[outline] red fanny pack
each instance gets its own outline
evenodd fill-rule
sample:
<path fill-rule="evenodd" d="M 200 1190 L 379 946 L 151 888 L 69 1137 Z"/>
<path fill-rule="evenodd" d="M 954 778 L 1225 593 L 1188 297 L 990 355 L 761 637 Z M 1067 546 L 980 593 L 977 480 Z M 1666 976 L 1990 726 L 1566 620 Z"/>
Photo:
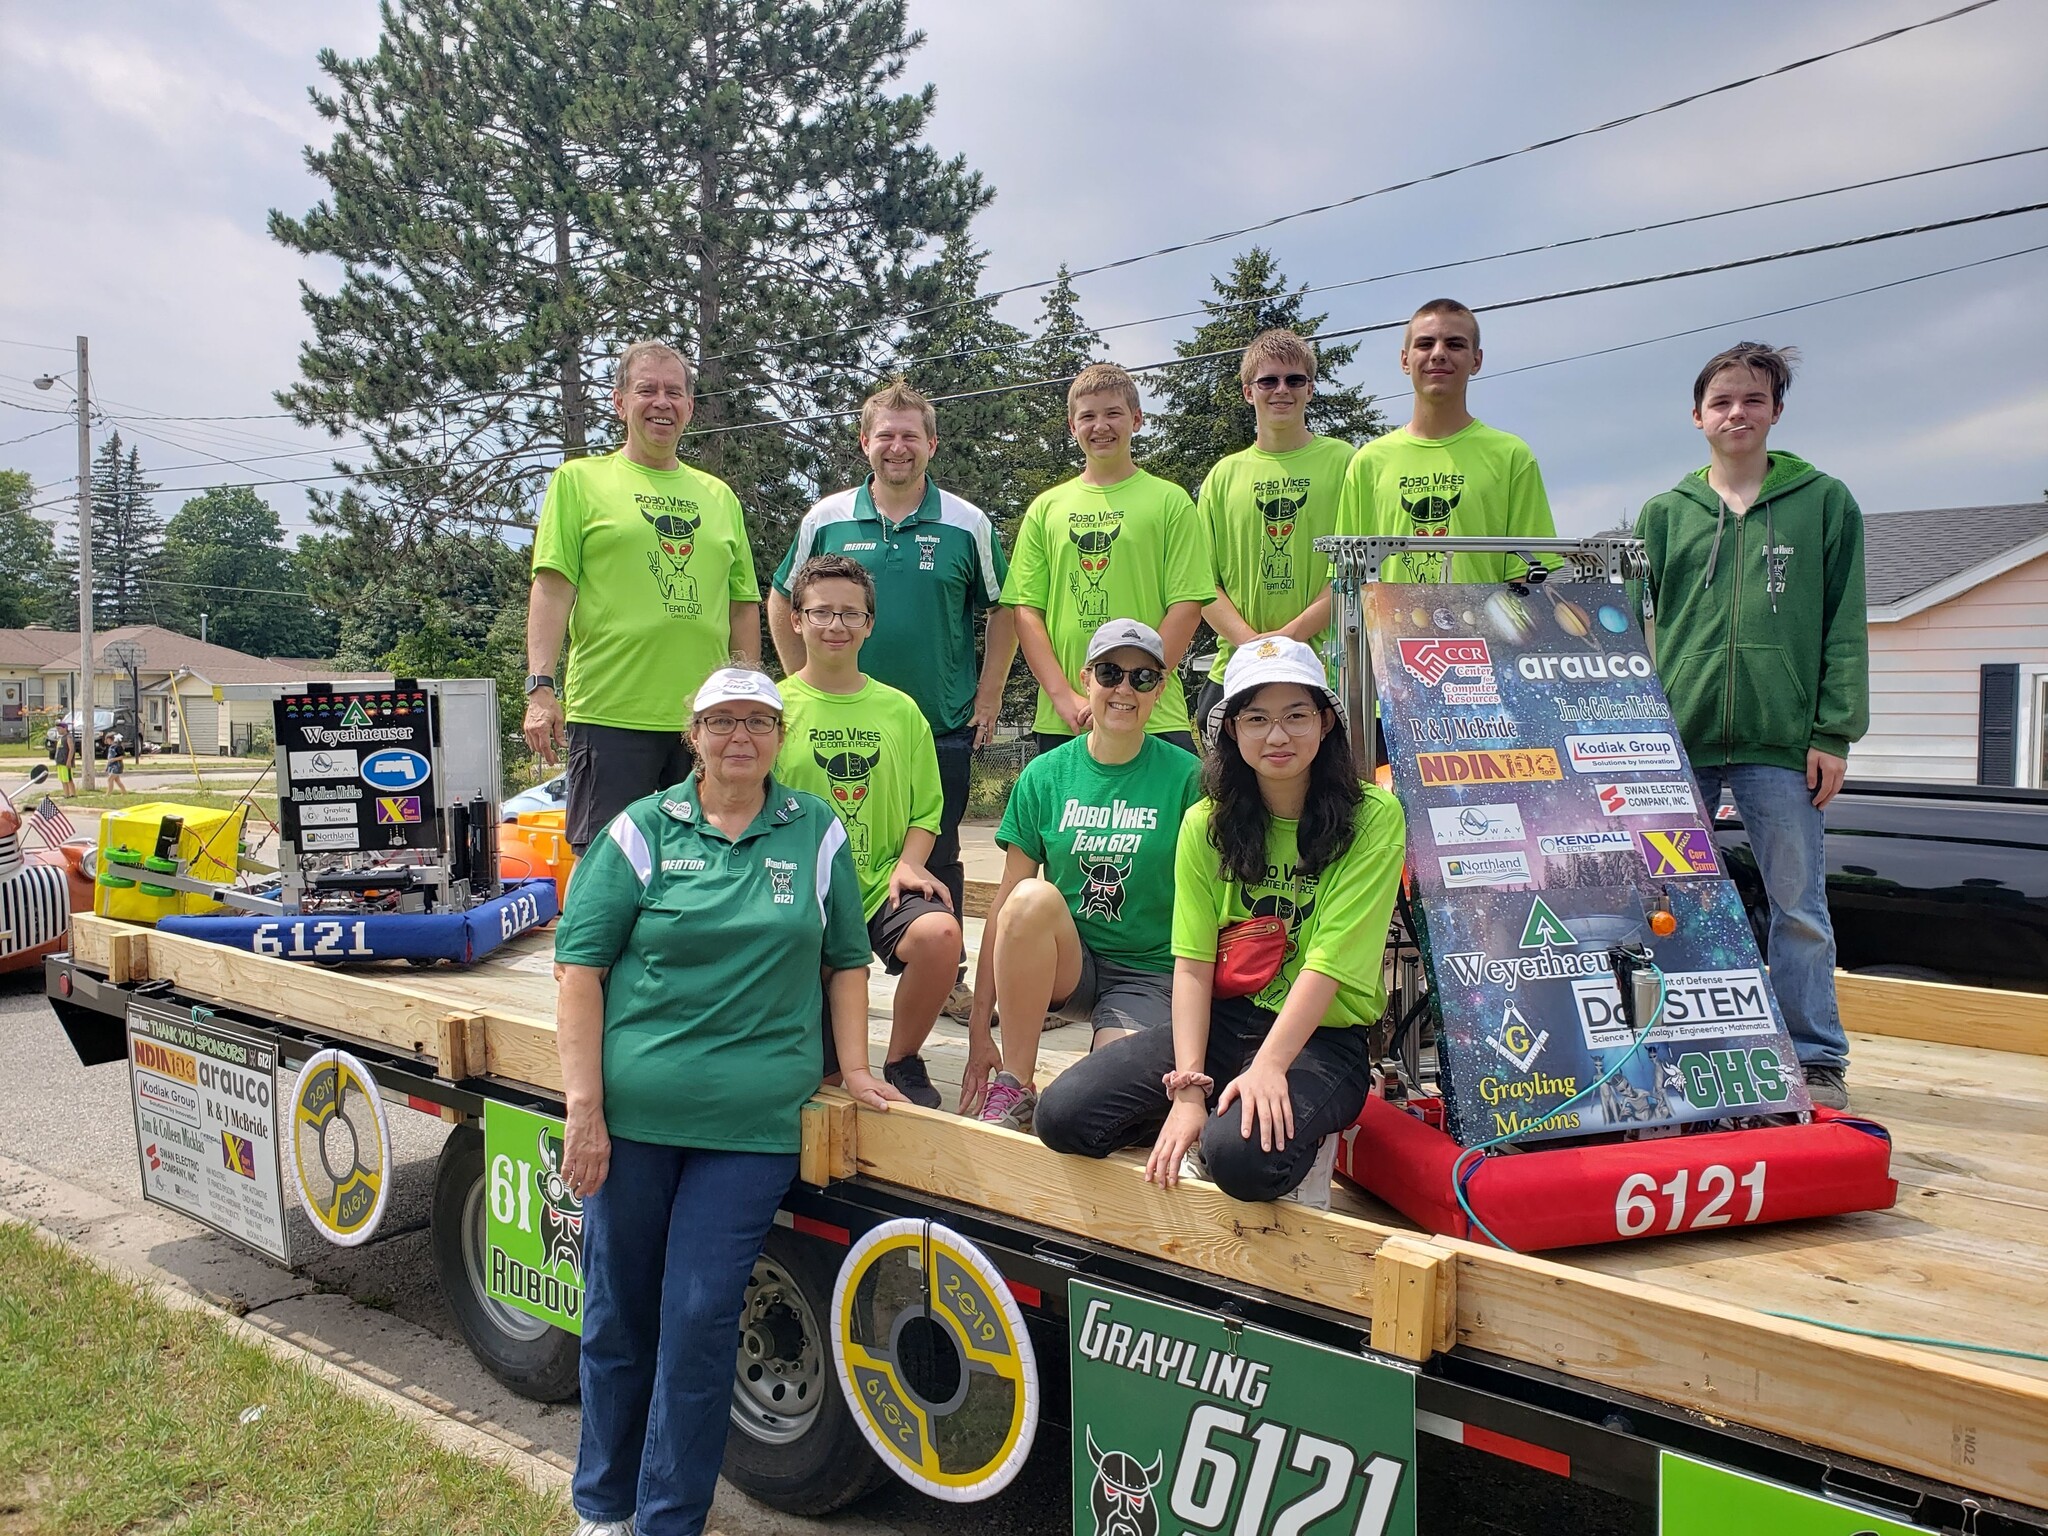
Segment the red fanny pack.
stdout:
<path fill-rule="evenodd" d="M 1219 931 L 1212 994 L 1220 998 L 1250 996 L 1262 990 L 1278 974 L 1285 957 L 1288 935 L 1286 920 L 1276 915 L 1265 915 L 1227 925 Z"/>

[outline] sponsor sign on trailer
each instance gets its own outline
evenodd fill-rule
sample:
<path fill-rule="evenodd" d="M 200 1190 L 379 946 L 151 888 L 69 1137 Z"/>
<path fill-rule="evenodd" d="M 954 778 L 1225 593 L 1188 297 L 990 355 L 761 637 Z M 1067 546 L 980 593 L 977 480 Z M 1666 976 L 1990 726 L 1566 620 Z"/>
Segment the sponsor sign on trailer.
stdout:
<path fill-rule="evenodd" d="M 1767 1533 L 1771 1536 L 1932 1536 L 1932 1527 L 1905 1524 L 1854 1506 L 1663 1450 L 1660 1455 L 1659 1536 L 1722 1536 L 1732 1531 Z"/>
<path fill-rule="evenodd" d="M 1433 840 L 1440 847 L 1523 842 L 1526 836 L 1519 807 L 1511 803 L 1495 803 L 1430 808 L 1428 812 Z"/>
<path fill-rule="evenodd" d="M 485 1107 L 485 1279 L 488 1295 L 529 1315 L 580 1336 L 583 1289 L 582 1205 L 561 1177 L 564 1121 L 491 1100 Z"/>
<path fill-rule="evenodd" d="M 1077 1280 L 1068 1283 L 1074 1536 L 1170 1536 L 1179 1532 L 1331 1531 L 1358 1536 L 1412 1536 L 1415 1531 L 1415 1375 L 1408 1369 Z"/>
<path fill-rule="evenodd" d="M 273 703 L 273 718 L 288 770 L 280 805 L 284 836 L 307 852 L 375 851 L 435 847 L 437 812 L 432 769 L 434 738 L 432 702 L 423 689 L 395 686 L 388 690 L 287 695 Z"/>
<path fill-rule="evenodd" d="M 137 1148 L 144 1199 L 174 1209 L 281 1262 L 290 1263 L 278 1147 L 274 1047 L 259 1036 L 217 1020 L 204 1010 L 175 1009 L 139 1000 L 129 1003 L 127 1030 Z"/>

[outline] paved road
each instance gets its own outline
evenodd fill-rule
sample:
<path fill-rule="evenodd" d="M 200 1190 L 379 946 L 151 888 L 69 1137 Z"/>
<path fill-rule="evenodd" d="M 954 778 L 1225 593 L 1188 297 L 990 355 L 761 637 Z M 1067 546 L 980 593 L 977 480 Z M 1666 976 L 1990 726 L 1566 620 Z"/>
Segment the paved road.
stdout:
<path fill-rule="evenodd" d="M 397 1105 L 388 1111 L 395 1147 L 391 1203 L 378 1236 L 359 1249 L 326 1244 L 298 1211 L 289 1212 L 297 1267 L 286 1271 L 170 1211 L 143 1204 L 123 1066 L 81 1067 L 43 998 L 38 974 L 0 978 L 0 1209 L 38 1221 L 103 1256 L 183 1282 L 272 1332 L 292 1337 L 461 1420 L 490 1430 L 565 1468 L 573 1464 L 580 1417 L 574 1404 L 543 1407 L 508 1393 L 474 1363 L 440 1297 L 426 1232 L 435 1163 L 447 1127 Z M 830 1524 L 789 1520 L 734 1497 L 721 1503 L 715 1525 L 729 1532 L 936 1535 L 962 1530 L 961 1511 L 894 1484 Z M 1026 1469 L 1008 1491 L 974 1510 L 971 1528 L 995 1536 L 1048 1536 L 1069 1530 L 1066 1437 L 1054 1431 L 1043 1436 Z"/>

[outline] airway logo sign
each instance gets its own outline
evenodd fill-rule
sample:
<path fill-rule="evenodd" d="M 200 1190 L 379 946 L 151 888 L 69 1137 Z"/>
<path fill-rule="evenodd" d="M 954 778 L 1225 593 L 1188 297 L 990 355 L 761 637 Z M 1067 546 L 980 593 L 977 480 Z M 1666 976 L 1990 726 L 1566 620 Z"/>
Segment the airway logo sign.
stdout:
<path fill-rule="evenodd" d="M 394 791 L 410 789 L 422 784 L 430 777 L 431 767 L 427 759 L 419 753 L 403 749 L 394 749 L 375 752 L 365 761 L 361 770 L 361 778 L 374 788 Z"/>

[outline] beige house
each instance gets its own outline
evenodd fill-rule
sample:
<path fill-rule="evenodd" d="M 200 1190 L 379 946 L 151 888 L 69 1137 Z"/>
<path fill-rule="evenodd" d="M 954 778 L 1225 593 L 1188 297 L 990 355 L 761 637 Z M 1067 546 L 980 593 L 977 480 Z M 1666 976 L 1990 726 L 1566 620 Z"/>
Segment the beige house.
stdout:
<path fill-rule="evenodd" d="M 143 739 L 164 749 L 212 757 L 246 749 L 253 729 L 270 726 L 269 706 L 259 702 L 221 700 L 218 689 L 231 683 L 278 683 L 362 677 L 364 672 L 337 670 L 331 663 L 289 658 L 261 658 L 152 625 L 130 625 L 94 635 L 94 708 L 134 711 Z M 26 732 L 25 717 L 32 711 L 73 709 L 79 663 L 79 636 L 74 632 L 33 628 L 0 630 L 0 739 L 22 739 Z M 124 646 L 139 650 L 139 698 L 130 698 L 130 676 L 119 660 Z"/>
<path fill-rule="evenodd" d="M 1872 718 L 1869 734 L 1851 751 L 1851 778 L 2048 788 L 2048 503 L 1866 515 L 1865 523 Z"/>

